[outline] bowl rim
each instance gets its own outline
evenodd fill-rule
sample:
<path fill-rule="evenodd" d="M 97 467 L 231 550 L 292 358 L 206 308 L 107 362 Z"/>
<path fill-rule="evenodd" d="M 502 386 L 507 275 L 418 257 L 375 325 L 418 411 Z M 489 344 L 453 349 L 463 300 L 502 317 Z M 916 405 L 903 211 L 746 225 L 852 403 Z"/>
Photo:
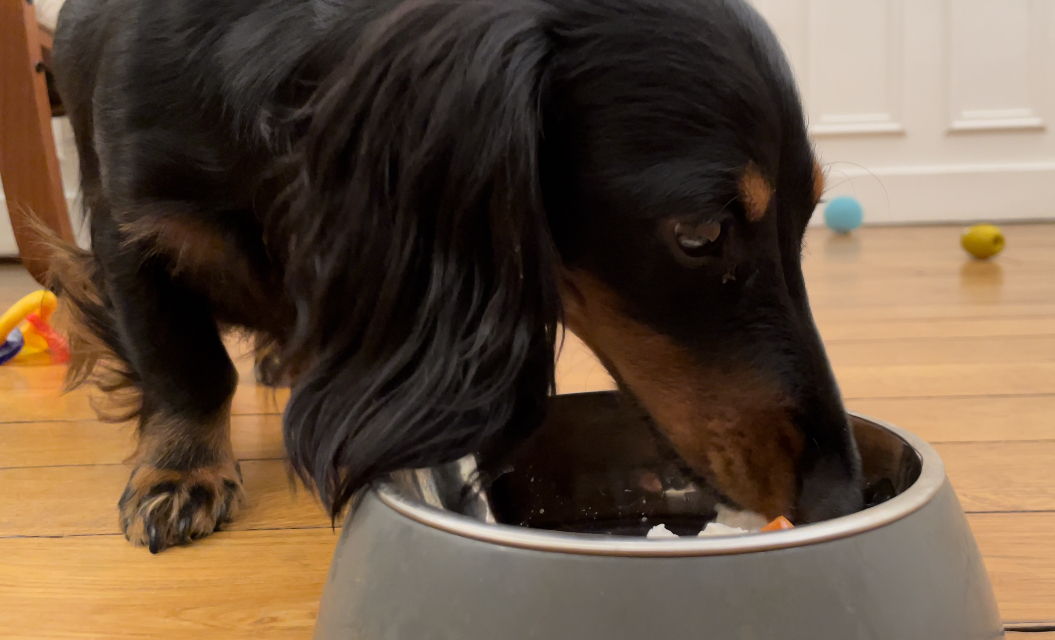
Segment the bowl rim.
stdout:
<path fill-rule="evenodd" d="M 688 557 L 734 555 L 803 547 L 846 538 L 875 530 L 903 519 L 927 505 L 947 482 L 944 464 L 937 452 L 921 438 L 889 423 L 849 411 L 849 416 L 890 432 L 911 447 L 921 457 L 922 467 L 919 478 L 905 492 L 882 504 L 848 516 L 783 531 L 761 534 L 709 538 L 651 539 L 636 537 L 556 532 L 499 524 L 485 523 L 466 516 L 420 503 L 407 497 L 391 482 L 378 482 L 370 489 L 384 505 L 401 515 L 428 527 L 476 541 L 525 550 L 576 555 L 632 557 Z"/>

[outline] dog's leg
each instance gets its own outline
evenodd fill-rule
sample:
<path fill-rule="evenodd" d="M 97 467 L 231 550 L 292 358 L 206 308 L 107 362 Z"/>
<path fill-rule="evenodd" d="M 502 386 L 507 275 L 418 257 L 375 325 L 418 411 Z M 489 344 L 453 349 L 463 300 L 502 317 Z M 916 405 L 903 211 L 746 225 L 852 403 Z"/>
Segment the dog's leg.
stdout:
<path fill-rule="evenodd" d="M 238 377 L 205 303 L 168 282 L 147 283 L 142 274 L 136 277 L 139 291 L 114 292 L 133 364 L 141 380 L 142 405 L 139 428 L 139 443 L 133 458 L 134 468 L 127 487 L 119 502 L 121 526 L 129 540 L 154 552 L 207 535 L 234 517 L 243 503 L 242 478 L 230 438 L 230 404 Z"/>
<path fill-rule="evenodd" d="M 237 373 L 223 344 L 207 300 L 174 277 L 167 263 L 148 248 L 125 243 L 115 228 L 96 236 L 96 251 L 106 275 L 105 285 L 118 331 L 121 352 L 141 394 L 139 417 L 139 443 L 132 460 L 134 469 L 119 503 L 121 528 L 129 540 L 154 552 L 208 535 L 235 516 L 244 501 L 240 469 L 233 451 L 230 432 L 230 404 L 237 382 Z"/>

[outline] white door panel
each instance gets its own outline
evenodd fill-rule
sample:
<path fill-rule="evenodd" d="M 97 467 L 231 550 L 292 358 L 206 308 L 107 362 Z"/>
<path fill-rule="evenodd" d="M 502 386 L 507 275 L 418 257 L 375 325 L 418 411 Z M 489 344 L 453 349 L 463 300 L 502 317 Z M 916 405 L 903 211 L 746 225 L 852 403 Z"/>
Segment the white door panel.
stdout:
<path fill-rule="evenodd" d="M 1051 0 L 756 0 L 759 10 L 768 18 L 787 50 L 801 87 L 813 135 L 823 162 L 831 164 L 830 186 L 833 194 L 856 194 L 865 203 L 867 220 L 874 223 L 1033 219 L 1055 219 L 1055 3 Z"/>

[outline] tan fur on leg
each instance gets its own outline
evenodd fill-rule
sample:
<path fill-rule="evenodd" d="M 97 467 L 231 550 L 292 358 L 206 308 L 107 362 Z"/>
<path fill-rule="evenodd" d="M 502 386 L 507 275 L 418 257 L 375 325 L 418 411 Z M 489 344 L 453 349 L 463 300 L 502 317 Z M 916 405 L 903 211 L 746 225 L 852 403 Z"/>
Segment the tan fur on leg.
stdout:
<path fill-rule="evenodd" d="M 126 489 L 119 502 L 120 524 L 127 538 L 138 546 L 147 546 L 153 553 L 206 536 L 234 518 L 245 504 L 241 473 L 230 442 L 229 413 L 225 411 L 221 418 L 223 424 L 187 424 L 185 419 L 155 418 L 143 425 L 140 443 L 133 460 L 135 466 Z M 179 468 L 173 468 L 172 452 L 184 455 L 189 452 L 203 457 L 197 459 L 182 460 Z M 192 439 L 195 434 L 204 434 L 205 440 Z"/>

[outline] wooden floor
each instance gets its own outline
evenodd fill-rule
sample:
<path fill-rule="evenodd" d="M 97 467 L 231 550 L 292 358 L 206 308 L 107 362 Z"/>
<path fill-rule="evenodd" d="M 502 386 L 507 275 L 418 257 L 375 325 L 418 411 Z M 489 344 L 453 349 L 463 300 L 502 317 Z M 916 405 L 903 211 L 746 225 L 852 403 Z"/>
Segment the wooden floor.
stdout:
<path fill-rule="evenodd" d="M 982 264 L 967 261 L 958 246 L 958 228 L 869 229 L 847 239 L 812 231 L 807 248 L 806 272 L 815 312 L 849 407 L 904 426 L 934 443 L 944 458 L 984 554 L 1007 622 L 1055 621 L 1055 225 L 1007 226 L 1008 250 L 997 262 Z M 83 393 L 59 396 L 60 368 L 0 368 L 0 635 L 4 638 L 309 639 L 316 606 L 336 538 L 327 519 L 304 491 L 291 494 L 283 467 L 278 415 L 285 396 L 256 389 L 245 375 L 235 403 L 234 437 L 253 505 L 234 527 L 190 548 L 170 550 L 156 556 L 130 546 L 118 532 L 115 504 L 128 474 L 121 461 L 131 452 L 129 429 L 96 423 Z M 561 392 L 606 388 L 611 381 L 579 344 L 568 344 L 560 362 Z M 0 267 L 0 310 L 34 287 L 16 267 Z"/>

